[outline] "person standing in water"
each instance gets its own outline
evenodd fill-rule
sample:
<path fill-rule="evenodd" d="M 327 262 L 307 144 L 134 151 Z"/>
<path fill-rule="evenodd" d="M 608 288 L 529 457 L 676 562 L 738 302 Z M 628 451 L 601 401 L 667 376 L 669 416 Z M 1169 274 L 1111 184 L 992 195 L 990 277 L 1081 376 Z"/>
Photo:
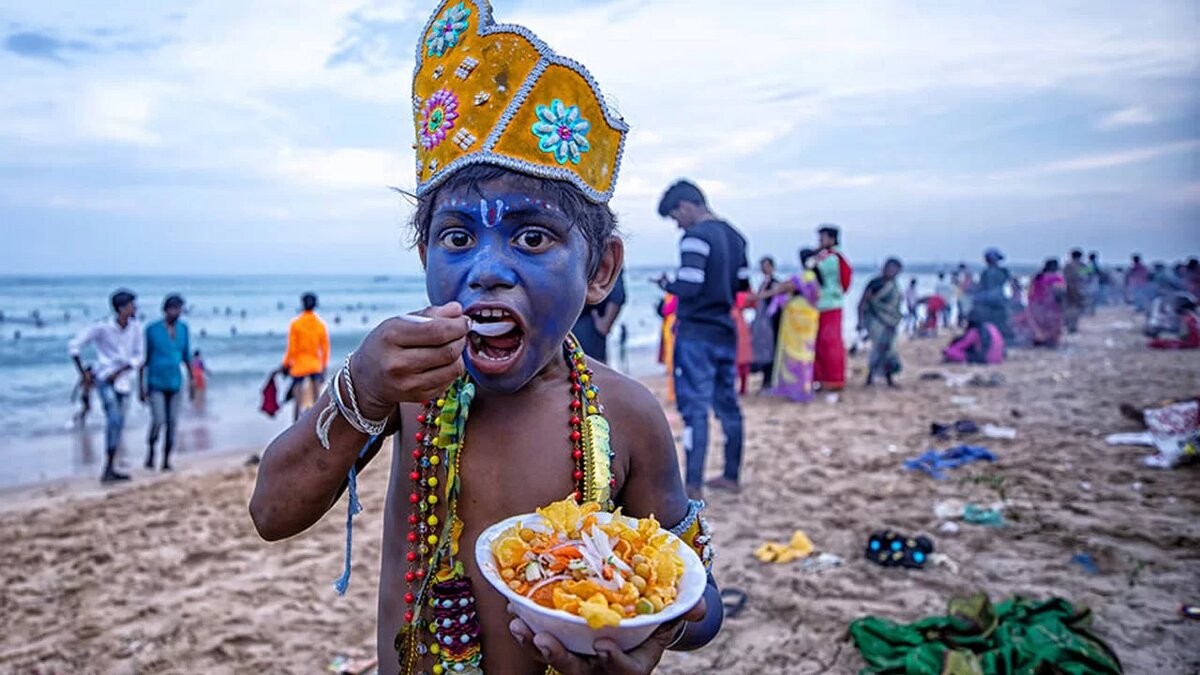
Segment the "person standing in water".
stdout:
<path fill-rule="evenodd" d="M 106 417 L 106 460 L 101 479 L 102 483 L 128 481 L 130 477 L 116 469 L 115 460 L 122 436 L 129 397 L 134 391 L 138 371 L 144 359 L 143 333 L 137 318 L 136 295 L 127 289 L 118 289 L 109 298 L 115 316 L 85 328 L 68 343 L 68 352 L 85 386 L 97 385 Z M 82 350 L 89 345 L 93 346 L 98 356 L 94 371 L 85 367 L 81 359 Z"/>
<path fill-rule="evenodd" d="M 165 431 L 161 471 L 171 471 L 170 455 L 173 450 L 181 401 L 183 380 L 181 368 L 188 372 L 189 392 L 195 392 L 191 368 L 191 350 L 188 325 L 180 319 L 184 303 L 181 296 L 173 294 L 166 297 L 163 306 L 163 319 L 149 324 L 145 330 L 146 359 L 139 371 L 139 397 L 142 402 L 149 402 L 152 417 L 147 439 L 146 469 L 153 469 L 155 449 L 160 431 Z"/>
<path fill-rule="evenodd" d="M 302 295 L 303 312 L 290 323 L 286 352 L 279 372 L 292 377 L 291 394 L 295 402 L 294 419 L 298 420 L 301 415 L 312 406 L 320 392 L 329 358 L 330 345 L 327 327 L 315 312 L 318 302 L 317 296 L 312 292 Z"/>

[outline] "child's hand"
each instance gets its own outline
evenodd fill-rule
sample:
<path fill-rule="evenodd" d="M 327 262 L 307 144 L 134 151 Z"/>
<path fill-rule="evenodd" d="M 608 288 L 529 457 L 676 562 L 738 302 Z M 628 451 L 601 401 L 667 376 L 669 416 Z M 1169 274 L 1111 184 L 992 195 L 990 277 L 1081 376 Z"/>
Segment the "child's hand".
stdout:
<path fill-rule="evenodd" d="M 445 306 L 428 308 L 421 313 L 435 319 L 425 323 L 416 323 L 396 318 L 388 319 L 375 328 L 362 342 L 352 358 L 351 374 L 361 413 L 370 420 L 388 417 L 398 403 L 423 401 L 437 396 L 466 370 L 462 357 L 469 323 L 458 303 L 451 303 Z"/>
<path fill-rule="evenodd" d="M 707 609 L 706 600 L 702 597 L 696 605 L 679 619 L 663 624 L 643 643 L 628 652 L 622 652 L 614 641 L 599 638 L 594 645 L 596 656 L 586 656 L 569 652 L 553 635 L 541 633 L 535 635 L 528 625 L 514 616 L 509 625 L 513 637 L 536 660 L 546 663 L 563 675 L 591 675 L 603 673 L 614 675 L 647 675 L 655 669 L 664 651 L 678 638 L 681 623 L 689 621 L 696 622 L 704 619 Z M 515 614 L 511 604 L 508 611 Z"/>

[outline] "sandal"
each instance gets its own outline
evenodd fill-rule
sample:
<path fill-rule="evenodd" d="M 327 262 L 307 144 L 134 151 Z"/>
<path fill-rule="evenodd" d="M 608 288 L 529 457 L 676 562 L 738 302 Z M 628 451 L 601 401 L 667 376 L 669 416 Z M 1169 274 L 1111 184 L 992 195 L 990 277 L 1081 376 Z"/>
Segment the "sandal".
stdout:
<path fill-rule="evenodd" d="M 746 593 L 740 590 L 733 588 L 723 588 L 720 593 L 725 619 L 734 619 L 742 612 L 745 607 L 748 597 Z"/>

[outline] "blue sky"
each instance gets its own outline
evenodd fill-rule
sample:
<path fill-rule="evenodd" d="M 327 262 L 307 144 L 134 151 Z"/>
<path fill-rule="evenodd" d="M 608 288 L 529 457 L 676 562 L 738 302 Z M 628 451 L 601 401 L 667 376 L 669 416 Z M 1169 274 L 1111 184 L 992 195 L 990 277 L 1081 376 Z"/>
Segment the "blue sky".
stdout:
<path fill-rule="evenodd" d="M 869 262 L 894 253 L 910 260 L 975 260 L 984 246 L 999 245 L 1016 261 L 1034 261 L 1078 245 L 1098 249 L 1112 262 L 1136 249 L 1153 258 L 1200 252 L 1200 9 L 1196 2 L 759 2 L 633 0 L 554 2 L 496 0 L 496 19 L 528 25 L 558 51 L 585 63 L 632 127 L 615 199 L 633 263 L 670 263 L 677 234 L 654 211 L 663 187 L 683 175 L 704 185 L 715 210 L 747 232 L 753 253 L 790 258 L 822 221 L 841 224 L 850 257 Z M 0 19 L 0 273 L 412 272 L 418 263 L 403 244 L 409 207 L 384 186 L 412 187 L 410 83 L 413 47 L 433 3 L 337 1 L 241 2 L 10 2 Z"/>

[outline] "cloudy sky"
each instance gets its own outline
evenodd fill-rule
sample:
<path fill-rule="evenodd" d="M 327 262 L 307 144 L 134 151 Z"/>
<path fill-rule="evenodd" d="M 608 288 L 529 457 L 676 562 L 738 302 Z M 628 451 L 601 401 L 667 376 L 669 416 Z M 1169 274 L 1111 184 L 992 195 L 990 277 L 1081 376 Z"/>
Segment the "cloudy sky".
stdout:
<path fill-rule="evenodd" d="M 1111 261 L 1136 249 L 1156 258 L 1200 250 L 1200 3 L 1174 2 L 730 2 L 723 0 L 495 0 L 496 19 L 528 25 L 558 51 L 586 63 L 632 127 L 615 200 L 635 263 L 670 262 L 677 234 L 654 211 L 663 186 L 683 175 L 701 182 L 716 210 L 749 234 L 753 254 L 791 255 L 821 221 L 841 224 L 851 258 L 868 262 L 893 253 L 911 260 L 976 259 L 984 245 L 1001 245 L 1015 261 L 1033 261 L 1076 245 L 1099 248 Z M 0 273 L 414 272 L 415 256 L 402 245 L 409 208 L 384 186 L 412 186 L 410 81 L 414 43 L 434 3 L 311 0 L 166 2 L 115 0 L 99 3 L 3 0 L 0 24 Z"/>

